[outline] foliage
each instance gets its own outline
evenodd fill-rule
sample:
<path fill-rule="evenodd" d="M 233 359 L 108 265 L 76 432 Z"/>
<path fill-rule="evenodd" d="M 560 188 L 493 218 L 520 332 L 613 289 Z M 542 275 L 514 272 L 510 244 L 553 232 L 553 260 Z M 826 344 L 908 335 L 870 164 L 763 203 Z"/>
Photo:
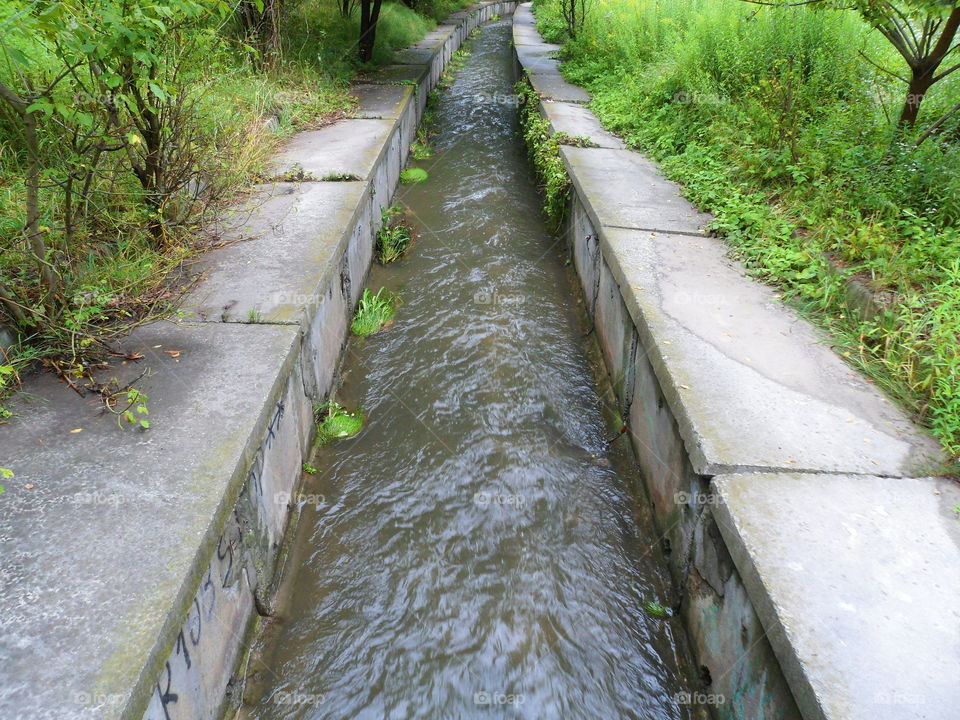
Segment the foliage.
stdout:
<path fill-rule="evenodd" d="M 328 444 L 336 440 L 351 437 L 359 433 L 364 423 L 364 415 L 361 407 L 352 412 L 347 410 L 337 402 L 332 400 L 319 407 L 315 416 L 317 433 L 314 445 L 320 446 Z"/>
<path fill-rule="evenodd" d="M 402 208 L 395 206 L 394 207 L 382 209 L 382 225 L 377 234 L 376 247 L 378 260 L 383 264 L 387 264 L 397 261 L 406 253 L 413 241 L 413 230 L 404 220 L 402 216 Z"/>
<path fill-rule="evenodd" d="M 544 208 L 550 219 L 557 223 L 561 221 L 566 211 L 570 182 L 562 159 L 559 154 L 562 137 L 551 135 L 549 123 L 540 114 L 538 108 L 538 99 L 528 80 L 524 79 L 516 84 L 515 88 L 519 101 L 520 124 L 529 155 L 545 194 Z"/>
<path fill-rule="evenodd" d="M 672 616 L 672 612 L 670 608 L 665 607 L 656 601 L 648 600 L 643 603 L 642 606 L 645 612 L 653 617 L 662 618 L 668 618 Z"/>
<path fill-rule="evenodd" d="M 382 330 L 393 320 L 399 300 L 385 288 L 381 288 L 375 295 L 369 289 L 365 289 L 358 305 L 357 310 L 351 324 L 351 332 L 360 337 L 365 337 Z"/>
<path fill-rule="evenodd" d="M 129 388 L 125 394 L 126 407 L 118 412 L 118 424 L 122 425 L 122 421 L 145 430 L 150 428 L 150 422 L 146 419 L 149 415 L 149 411 L 147 406 L 148 396 L 142 392 L 135 388 Z"/>
<path fill-rule="evenodd" d="M 81 388 L 104 394 L 91 375 L 112 341 L 136 325 L 171 312 L 179 294 L 176 271 L 184 259 L 210 243 L 203 230 L 210 218 L 244 186 L 258 181 L 272 151 L 290 133 L 326 124 L 354 105 L 344 84 L 359 70 L 391 61 L 394 49 L 413 43 L 436 24 L 399 3 L 385 2 L 371 62 L 362 66 L 355 55 L 360 22 L 354 9 L 344 17 L 333 0 L 176 0 L 160 3 L 149 0 L 0 0 L 0 324 L 12 330 L 18 340 L 2 363 L 18 371 L 38 359 Z M 0 384 L 0 399 L 18 384 L 13 377 Z"/>
<path fill-rule="evenodd" d="M 756 276 L 781 288 L 785 297 L 832 331 L 845 356 L 913 409 L 917 418 L 930 426 L 952 454 L 960 453 L 960 274 L 955 263 L 960 251 L 960 119 L 947 119 L 936 135 L 917 145 L 924 128 L 903 128 L 896 111 L 902 82 L 877 69 L 875 62 L 900 72 L 906 66 L 889 42 L 852 12 L 819 11 L 806 7 L 752 7 L 720 0 L 663 0 L 655 4 L 625 0 L 600 0 L 576 39 L 565 44 L 564 74 L 592 92 L 592 108 L 605 125 L 660 162 L 664 173 L 683 184 L 686 196 L 716 217 L 714 226 Z M 933 87 L 924 99 L 924 113 L 940 118 L 960 101 L 960 82 L 952 75 Z M 885 299 L 883 312 L 872 318 L 846 306 L 846 284 L 854 277 Z M 537 26 L 553 40 L 564 39 L 562 18 L 554 0 L 537 3 Z"/>
<path fill-rule="evenodd" d="M 427 171 L 417 167 L 412 167 L 403 170 L 400 174 L 400 182 L 407 185 L 420 183 L 428 179 L 428 175 Z"/>

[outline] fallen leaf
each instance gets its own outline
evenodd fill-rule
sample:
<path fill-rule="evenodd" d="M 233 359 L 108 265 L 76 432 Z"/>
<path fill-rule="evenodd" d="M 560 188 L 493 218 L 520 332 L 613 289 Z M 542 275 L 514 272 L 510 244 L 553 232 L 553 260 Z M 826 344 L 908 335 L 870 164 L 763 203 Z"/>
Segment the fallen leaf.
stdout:
<path fill-rule="evenodd" d="M 35 487 L 34 484 L 30 483 L 28 483 L 24 485 L 25 488 L 29 490 L 29 489 L 33 489 Z"/>
<path fill-rule="evenodd" d="M 75 428 L 77 429 L 73 429 L 69 432 L 72 434 L 76 434 L 81 432 L 84 430 L 81 428 Z"/>
<path fill-rule="evenodd" d="M 173 358 L 178 358 L 181 354 L 179 350 L 164 350 L 163 352 L 169 355 Z"/>

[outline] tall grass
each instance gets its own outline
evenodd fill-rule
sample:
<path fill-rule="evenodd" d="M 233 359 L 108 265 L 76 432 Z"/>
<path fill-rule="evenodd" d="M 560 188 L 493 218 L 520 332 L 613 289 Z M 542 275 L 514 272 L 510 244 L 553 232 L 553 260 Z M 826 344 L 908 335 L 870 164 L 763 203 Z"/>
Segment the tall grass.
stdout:
<path fill-rule="evenodd" d="M 955 260 L 960 254 L 960 116 L 944 132 L 915 148 L 916 134 L 896 132 L 895 122 L 906 87 L 865 60 L 863 54 L 897 73 L 905 70 L 898 55 L 854 13 L 801 7 L 771 8 L 730 0 L 599 0 L 590 7 L 584 28 L 564 46 L 564 74 L 591 90 L 593 108 L 604 124 L 662 163 L 665 173 L 684 185 L 687 197 L 716 216 L 715 226 L 754 274 L 783 288 L 786 295 L 835 332 L 848 355 L 931 426 L 953 455 L 960 453 L 960 277 Z M 878 318 L 864 319 L 843 305 L 843 279 L 855 276 L 890 299 L 889 309 Z M 924 100 L 921 127 L 960 101 L 959 74 L 936 86 Z M 538 26 L 548 39 L 565 43 L 563 24 L 554 0 L 536 2 Z"/>

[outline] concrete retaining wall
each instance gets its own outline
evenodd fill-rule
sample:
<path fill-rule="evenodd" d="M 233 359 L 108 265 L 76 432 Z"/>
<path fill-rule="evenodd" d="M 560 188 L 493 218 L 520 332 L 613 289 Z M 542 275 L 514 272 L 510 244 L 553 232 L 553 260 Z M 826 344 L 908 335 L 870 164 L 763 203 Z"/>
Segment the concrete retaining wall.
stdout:
<path fill-rule="evenodd" d="M 294 136 L 273 163 L 278 181 L 257 187 L 247 202 L 224 216 L 219 231 L 226 245 L 203 256 L 195 267 L 204 277 L 187 297 L 181 320 L 142 327 L 119 343 L 118 355 L 100 376 L 128 383 L 150 367 L 138 386 L 149 396 L 150 431 L 123 430 L 112 416 L 97 413 L 97 403 L 70 392 L 48 375 L 33 379 L 12 409 L 19 412 L 0 435 L 0 455 L 17 476 L 5 492 L 0 534 L 4 543 L 0 589 L 6 611 L 0 619 L 0 716 L 8 720 L 76 719 L 187 720 L 219 718 L 238 698 L 232 682 L 258 611 L 269 611 L 276 564 L 314 432 L 311 408 L 330 393 L 349 322 L 370 267 L 381 209 L 389 205 L 427 98 L 454 52 L 473 29 L 496 14 L 509 15 L 515 3 L 487 1 L 455 14 L 416 45 L 398 54 L 396 63 L 369 75 L 353 90 L 359 101 L 355 115 L 328 127 Z"/>
<path fill-rule="evenodd" d="M 711 218 L 692 207 L 649 161 L 603 129 L 587 107 L 590 95 L 564 81 L 554 56 L 559 47 L 542 42 L 527 3 L 513 15 L 516 63 L 539 97 L 539 110 L 554 132 L 589 140 L 560 148 L 572 187 L 564 233 L 646 486 L 636 490 L 651 503 L 680 603 L 680 612 L 704 681 L 700 698 L 719 719 L 947 718 L 955 711 L 960 685 L 943 680 L 960 666 L 960 620 L 951 608 L 960 588 L 960 524 L 949 510 L 960 496 L 956 482 L 914 476 L 937 472 L 941 458 L 937 445 L 909 421 L 899 409 L 835 355 L 818 332 L 781 303 L 774 291 L 752 281 L 707 228 Z M 910 533 L 922 526 L 930 545 L 920 552 Z M 907 640 L 904 624 L 924 638 Z M 925 668 L 905 677 L 903 666 Z"/>

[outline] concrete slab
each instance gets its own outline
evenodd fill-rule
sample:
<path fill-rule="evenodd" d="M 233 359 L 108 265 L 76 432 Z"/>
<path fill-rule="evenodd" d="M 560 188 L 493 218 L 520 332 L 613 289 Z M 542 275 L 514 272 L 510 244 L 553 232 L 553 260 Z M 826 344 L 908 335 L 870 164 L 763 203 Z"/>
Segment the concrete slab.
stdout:
<path fill-rule="evenodd" d="M 373 71 L 365 73 L 359 77 L 360 82 L 374 84 L 399 84 L 416 85 L 422 81 L 429 71 L 428 66 L 406 65 L 398 65 L 394 64 L 384 66 Z"/>
<path fill-rule="evenodd" d="M 423 47 L 411 46 L 395 53 L 393 58 L 394 64 L 409 65 L 424 65 L 429 66 L 435 54 L 435 49 L 431 47 Z"/>
<path fill-rule="evenodd" d="M 346 119 L 321 129 L 299 133 L 291 138 L 271 163 L 271 174 L 281 178 L 291 173 L 295 175 L 301 170 L 315 180 L 346 176 L 362 180 L 370 179 L 380 157 L 396 124 L 396 119 Z"/>
<path fill-rule="evenodd" d="M 573 182 L 595 226 L 606 226 L 679 233 L 705 235 L 707 225 L 712 219 L 708 214 L 699 212 L 694 206 L 679 195 L 679 186 L 663 177 L 654 164 L 638 153 L 627 150 L 563 147 L 561 153 Z"/>
<path fill-rule="evenodd" d="M 615 278 L 672 411 L 696 471 L 704 476 L 747 469 L 775 469 L 905 476 L 935 474 L 941 461 L 939 446 L 906 418 L 902 411 L 835 353 L 811 325 L 782 306 L 771 289 L 748 278 L 742 268 L 726 258 L 727 247 L 718 239 L 609 228 L 600 229 L 601 251 Z"/>
<path fill-rule="evenodd" d="M 960 504 L 958 482 L 945 479 L 897 479 L 859 476 L 767 475 L 725 475 L 714 479 L 715 518 L 806 720 L 953 720 L 960 705 L 960 608 L 960 520 L 953 509 Z"/>
<path fill-rule="evenodd" d="M 546 70 L 539 72 L 529 72 L 527 76 L 533 88 L 541 98 L 567 102 L 586 103 L 590 101 L 590 95 L 583 89 L 565 81 L 558 70 Z"/>
<path fill-rule="evenodd" d="M 586 108 L 580 105 L 568 103 L 549 101 L 542 101 L 541 106 L 541 112 L 549 122 L 553 133 L 562 132 L 573 138 L 580 137 L 586 138 L 599 147 L 622 150 L 626 148 L 625 144 L 618 138 L 603 128 L 598 119 Z"/>
<path fill-rule="evenodd" d="M 518 5 L 514 13 L 513 23 L 515 27 L 519 25 L 535 26 L 535 18 L 532 11 L 532 3 L 525 3 Z"/>
<path fill-rule="evenodd" d="M 371 83 L 352 86 L 349 93 L 358 99 L 358 105 L 353 113 L 353 117 L 364 118 L 399 118 L 409 99 L 414 93 L 413 85 L 395 84 L 383 84 Z"/>
<path fill-rule="evenodd" d="M 359 219 L 368 230 L 370 218 L 360 218 L 369 184 L 358 182 L 323 182 L 294 185 L 285 183 L 264 187 L 242 207 L 233 210 L 222 218 L 218 234 L 224 241 L 237 241 L 228 246 L 205 253 L 190 268 L 204 276 L 188 294 L 182 305 L 187 318 L 213 322 L 237 322 L 292 323 L 306 328 L 324 290 L 339 268 L 351 234 Z"/>
<path fill-rule="evenodd" d="M 420 40 L 411 46 L 415 48 L 430 48 L 435 50 L 444 44 L 456 31 L 456 26 L 447 24 L 437 26 L 433 31 L 428 33 Z"/>
<path fill-rule="evenodd" d="M 515 52 L 520 63 L 527 72 L 542 73 L 555 73 L 559 72 L 559 61 L 556 57 L 555 52 L 547 47 L 521 45 L 515 47 Z"/>
<path fill-rule="evenodd" d="M 151 692 L 170 650 L 160 636 L 162 630 L 177 632 L 245 479 L 249 464 L 268 426 L 299 349 L 298 328 L 283 326 L 202 325 L 196 328 L 159 323 L 139 329 L 119 344 L 123 351 L 143 353 L 145 359 L 137 363 L 115 363 L 103 376 L 129 382 L 149 366 L 152 373 L 140 383 L 149 400 L 151 430 L 120 429 L 113 415 L 102 414 L 95 399 L 80 397 L 46 374 L 31 380 L 28 393 L 18 395 L 13 410 L 22 412 L 0 432 L 0 458 L 17 476 L 6 484 L 0 523 L 3 546 L 0 591 L 5 610 L 0 617 L 0 660 L 4 676 L 0 688 L 0 717 L 60 720 L 117 717 L 135 690 Z"/>
<path fill-rule="evenodd" d="M 514 45 L 533 44 L 538 44 L 543 42 L 543 38 L 539 34 L 536 29 L 535 24 L 530 24 L 520 23 L 515 21 L 513 29 Z M 515 17 L 521 17 L 521 16 L 515 13 Z"/>

